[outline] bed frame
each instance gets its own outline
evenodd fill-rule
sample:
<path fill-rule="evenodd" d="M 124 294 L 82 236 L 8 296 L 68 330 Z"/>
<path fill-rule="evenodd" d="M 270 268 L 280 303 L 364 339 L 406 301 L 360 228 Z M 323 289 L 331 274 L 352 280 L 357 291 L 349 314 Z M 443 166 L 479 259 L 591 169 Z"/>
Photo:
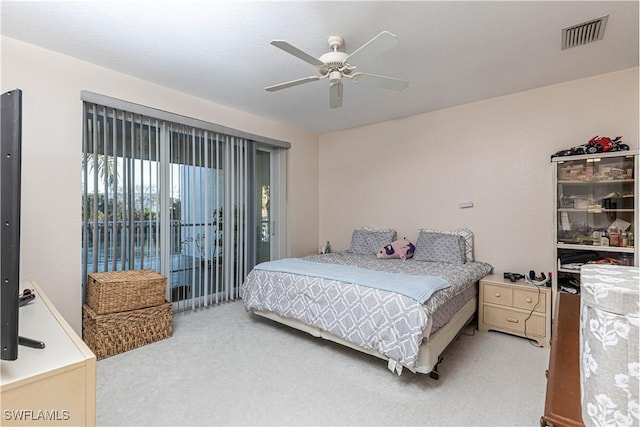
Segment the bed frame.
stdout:
<path fill-rule="evenodd" d="M 442 360 L 445 352 L 453 341 L 460 335 L 462 331 L 473 319 L 477 310 L 477 297 L 474 297 L 457 312 L 450 321 L 429 337 L 429 340 L 425 339 L 421 345 L 416 368 L 416 372 L 426 374 L 435 379 L 439 379 L 438 365 Z M 255 314 L 308 333 L 314 336 L 328 340 L 385 360 L 389 359 L 377 351 L 365 348 L 347 341 L 340 337 L 314 326 L 310 326 L 295 319 L 284 317 L 270 311 L 252 310 Z"/>

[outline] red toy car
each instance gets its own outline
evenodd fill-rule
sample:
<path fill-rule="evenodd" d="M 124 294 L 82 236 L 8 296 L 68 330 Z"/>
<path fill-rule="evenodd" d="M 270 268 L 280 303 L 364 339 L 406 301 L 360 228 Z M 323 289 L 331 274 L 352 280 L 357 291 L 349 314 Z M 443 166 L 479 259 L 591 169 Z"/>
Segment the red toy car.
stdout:
<path fill-rule="evenodd" d="M 629 146 L 622 143 L 622 138 L 623 137 L 619 136 L 612 140 L 612 139 L 608 137 L 604 137 L 594 136 L 586 145 L 584 151 L 588 154 L 629 150 Z"/>
<path fill-rule="evenodd" d="M 567 149 L 561 150 L 552 155 L 551 158 L 562 156 L 569 156 L 610 152 L 630 150 L 627 144 L 622 143 L 622 137 L 619 136 L 612 140 L 612 138 L 595 136 L 587 143 Z"/>

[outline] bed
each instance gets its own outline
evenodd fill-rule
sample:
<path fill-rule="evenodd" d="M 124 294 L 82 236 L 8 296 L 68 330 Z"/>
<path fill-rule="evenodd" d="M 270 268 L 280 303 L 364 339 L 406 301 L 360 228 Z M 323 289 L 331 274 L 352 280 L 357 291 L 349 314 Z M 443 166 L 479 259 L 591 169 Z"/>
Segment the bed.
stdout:
<path fill-rule="evenodd" d="M 438 378 L 437 366 L 448 346 L 474 317 L 477 309 L 478 281 L 493 270 L 490 264 L 473 260 L 472 234 L 466 229 L 447 232 L 420 230 L 412 259 L 380 259 L 377 255 L 381 248 L 395 240 L 395 230 L 354 230 L 351 247 L 348 251 L 267 262 L 257 265 L 248 275 L 243 285 L 242 296 L 247 311 L 371 355 L 387 360 L 389 369 L 400 374 L 404 368 Z"/>

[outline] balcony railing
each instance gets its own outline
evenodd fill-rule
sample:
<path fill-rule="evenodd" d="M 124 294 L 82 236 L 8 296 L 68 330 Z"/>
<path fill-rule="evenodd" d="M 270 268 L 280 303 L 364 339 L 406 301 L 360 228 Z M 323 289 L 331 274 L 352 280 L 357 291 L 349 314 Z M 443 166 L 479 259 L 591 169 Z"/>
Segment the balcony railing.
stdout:
<path fill-rule="evenodd" d="M 180 300 L 209 293 L 216 290 L 216 283 L 220 281 L 222 246 L 221 238 L 216 229 L 217 225 L 213 223 L 187 224 L 176 220 L 170 222 L 170 258 L 168 269 L 168 284 L 172 289 L 172 301 Z M 86 249 L 87 273 L 133 269 L 152 269 L 160 272 L 160 243 L 159 225 L 157 221 L 139 220 L 132 223 L 124 221 L 101 221 L 97 223 L 88 223 L 85 230 L 83 226 L 83 243 L 86 231 Z M 209 291 L 205 292 L 205 280 Z"/>

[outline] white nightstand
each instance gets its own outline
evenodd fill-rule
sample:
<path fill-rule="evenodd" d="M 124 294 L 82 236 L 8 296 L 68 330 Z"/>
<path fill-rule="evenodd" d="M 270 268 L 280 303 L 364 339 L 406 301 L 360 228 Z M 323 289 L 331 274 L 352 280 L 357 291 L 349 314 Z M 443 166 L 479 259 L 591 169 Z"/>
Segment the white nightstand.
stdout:
<path fill-rule="evenodd" d="M 518 279 L 516 283 L 497 275 L 489 275 L 480 280 L 478 329 L 482 332 L 490 330 L 500 331 L 534 340 L 541 346 L 548 347 L 550 342 L 551 332 L 551 289 L 544 286 L 535 286 Z"/>

